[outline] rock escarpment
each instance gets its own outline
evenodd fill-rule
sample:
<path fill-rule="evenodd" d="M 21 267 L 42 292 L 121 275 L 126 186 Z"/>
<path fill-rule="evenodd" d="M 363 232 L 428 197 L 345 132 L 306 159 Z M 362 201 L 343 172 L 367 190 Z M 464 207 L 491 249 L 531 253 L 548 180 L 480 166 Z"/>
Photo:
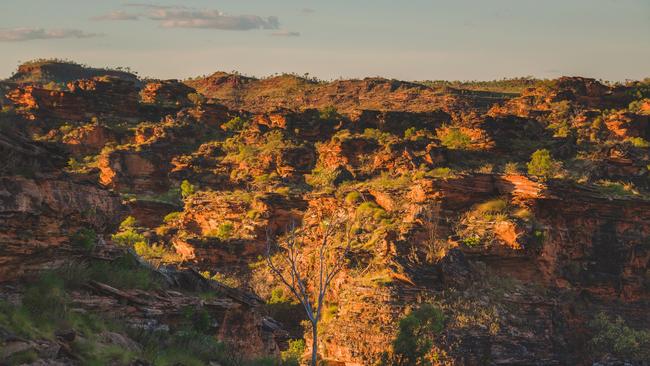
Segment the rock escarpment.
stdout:
<path fill-rule="evenodd" d="M 75 259 L 109 261 L 117 266 L 119 254 L 131 251 L 164 270 L 154 271 L 166 284 L 159 288 L 122 287 L 92 277 L 69 295 L 77 308 L 105 314 L 124 313 L 130 325 L 152 324 L 175 332 L 188 324 L 183 308 L 205 308 L 213 322 L 202 330 L 248 355 L 277 357 L 287 338 L 310 340 L 310 330 L 301 328 L 301 310 L 264 264 L 267 241 L 285 240 L 294 226 L 304 234 L 302 269 L 316 270 L 313 258 L 320 236 L 334 213 L 342 213 L 353 238 L 350 252 L 327 297 L 321 325 L 320 358 L 337 365 L 389 364 L 399 350 L 400 321 L 429 304 L 445 315 L 438 332 L 431 334 L 426 356 L 442 364 L 555 365 L 646 360 L 641 346 L 647 329 L 650 216 L 647 86 L 641 82 L 612 86 L 587 78 L 563 78 L 548 82 L 530 82 L 535 86 L 518 95 L 502 93 L 490 98 L 476 91 L 373 78 L 325 83 L 286 75 L 261 80 L 223 73 L 186 81 L 150 81 L 146 83 L 124 76 L 87 71 L 57 87 L 27 81 L 24 70 L 6 85 L 0 129 L 0 150 L 4 164 L 0 174 L 0 279 L 14 283 Z M 607 347 L 609 333 L 593 325 L 605 316 L 616 320 L 605 324 L 633 339 L 623 347 Z M 97 248 L 79 248 L 78 233 L 95 232 Z M 187 269 L 174 275 L 165 274 L 166 265 Z M 7 289 L 7 299 L 25 294 Z M 280 316 L 285 324 L 279 325 L 267 315 Z M 333 239 L 342 242 L 342 229 Z"/>

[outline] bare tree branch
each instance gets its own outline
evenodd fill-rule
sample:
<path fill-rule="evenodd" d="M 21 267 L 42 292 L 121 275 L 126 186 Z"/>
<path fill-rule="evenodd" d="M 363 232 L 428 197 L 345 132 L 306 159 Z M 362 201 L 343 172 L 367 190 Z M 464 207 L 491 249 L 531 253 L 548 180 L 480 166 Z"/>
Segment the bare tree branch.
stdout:
<path fill-rule="evenodd" d="M 271 237 L 271 233 L 267 231 L 266 261 L 272 274 L 281 282 L 302 305 L 312 326 L 312 356 L 311 365 L 316 366 L 318 350 L 318 324 L 321 319 L 322 310 L 326 295 L 332 281 L 345 265 L 345 259 L 349 253 L 351 245 L 350 228 L 344 215 L 340 215 L 329 220 L 324 220 L 325 224 L 322 230 L 322 237 L 316 253 L 319 266 L 311 274 L 309 271 L 301 272 L 302 255 L 305 248 L 304 243 L 305 234 L 298 231 L 294 222 L 289 225 L 285 239 L 279 243 L 275 243 Z M 334 235 L 341 228 L 345 228 L 343 248 L 335 246 L 333 242 Z M 314 280 L 311 286 L 314 294 L 310 292 L 308 284 L 309 278 Z M 273 259 L 280 256 L 281 266 Z"/>

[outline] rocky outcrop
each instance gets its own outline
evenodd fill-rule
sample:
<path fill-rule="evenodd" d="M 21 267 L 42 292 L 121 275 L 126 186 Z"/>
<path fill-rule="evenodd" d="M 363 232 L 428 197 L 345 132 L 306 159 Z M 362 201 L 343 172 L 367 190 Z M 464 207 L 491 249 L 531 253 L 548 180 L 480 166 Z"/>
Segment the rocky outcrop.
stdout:
<path fill-rule="evenodd" d="M 117 140 L 117 136 L 111 129 L 106 126 L 98 124 L 88 124 L 75 129 L 66 134 L 62 139 L 62 142 L 75 154 L 85 155 L 90 154 L 98 154 L 106 144 Z"/>
<path fill-rule="evenodd" d="M 548 279 L 554 280 L 559 287 L 568 285 L 586 291 L 594 296 L 612 299 L 616 298 L 624 302 L 647 301 L 649 295 L 646 289 L 645 271 L 650 261 L 650 253 L 645 243 L 650 234 L 649 218 L 650 202 L 645 201 L 620 199 L 608 200 L 596 192 L 583 189 L 574 189 L 566 187 L 557 187 L 545 198 L 536 201 L 536 214 L 548 229 L 539 261 Z"/>
<path fill-rule="evenodd" d="M 188 98 L 188 94 L 195 93 L 195 90 L 176 80 L 166 80 L 162 81 L 155 81 L 146 84 L 140 93 L 141 101 L 146 104 L 152 104 L 167 108 L 177 108 L 188 107 L 193 104 Z"/>
<path fill-rule="evenodd" d="M 577 77 L 563 77 L 540 86 L 526 90 L 521 96 L 493 106 L 488 113 L 493 116 L 513 115 L 524 118 L 538 118 L 547 116 L 552 112 L 553 104 L 560 102 L 567 102 L 584 109 L 595 109 L 626 108 L 633 99 L 629 92 L 629 88 L 622 86 L 609 87 L 593 79 Z"/>
<path fill-rule="evenodd" d="M 357 131 L 362 132 L 367 128 L 372 128 L 402 136 L 407 129 L 424 130 L 433 131 L 440 126 L 450 123 L 451 119 L 451 115 L 439 109 L 434 111 L 420 112 L 389 111 L 371 110 L 362 110 L 352 117 L 351 129 Z"/>
<path fill-rule="evenodd" d="M 486 360 L 496 364 L 526 364 L 540 362 L 547 364 L 585 364 L 590 361 L 584 348 L 588 333 L 586 324 L 595 313 L 604 309 L 615 311 L 613 299 L 623 304 L 629 321 L 647 327 L 647 321 L 640 318 L 648 296 L 644 276 L 649 260 L 648 250 L 643 243 L 648 234 L 647 202 L 608 199 L 597 192 L 553 183 L 546 186 L 520 176 L 478 175 L 445 181 L 422 181 L 412 188 L 418 193 L 406 201 L 393 191 L 390 210 L 415 226 L 399 238 L 388 239 L 388 249 L 380 249 L 382 262 L 387 263 L 388 279 L 385 285 L 371 285 L 351 275 L 339 280 L 329 301 L 337 305 L 337 315 L 327 322 L 326 329 L 333 329 L 323 342 L 324 357 L 350 365 L 367 364 L 378 360 L 396 332 L 395 324 L 412 298 L 432 296 L 449 306 L 448 321 L 438 343 L 443 359 L 453 363 L 480 364 Z M 455 222 L 462 213 L 496 197 L 506 197 L 508 201 L 533 213 L 527 224 L 507 220 L 494 227 L 495 240 L 478 246 L 471 246 L 457 242 Z M 428 264 L 415 256 L 427 241 L 419 233 L 431 228 L 424 217 L 435 217 L 435 235 L 447 245 L 455 246 L 436 264 Z M 585 296 L 591 300 L 580 301 L 581 313 L 562 300 L 572 296 Z M 515 282 L 500 282 L 503 277 Z M 465 306 L 481 309 L 476 312 Z"/>
<path fill-rule="evenodd" d="M 325 83 L 317 83 L 310 80 L 291 75 L 284 75 L 261 80 L 219 72 L 205 78 L 193 79 L 185 82 L 205 96 L 212 98 L 232 109 L 243 109 L 255 112 L 269 112 L 279 107 L 297 110 L 308 108 L 320 109 L 334 105 L 340 112 L 347 113 L 366 109 L 370 110 L 426 112 L 433 111 L 441 108 L 451 110 L 472 109 L 471 101 L 460 96 L 441 93 L 432 88 L 419 84 L 379 78 L 366 78 L 362 80 L 344 80 Z"/>
<path fill-rule="evenodd" d="M 3 229 L 0 233 L 0 282 L 49 267 L 69 259 L 72 246 L 70 237 L 81 228 L 91 229 L 98 233 L 109 232 L 114 229 L 121 206 L 119 197 L 94 185 L 80 184 L 58 179 L 31 179 L 15 176 L 5 176 L 0 178 L 0 223 Z"/>
<path fill-rule="evenodd" d="M 117 347 L 127 355 L 143 355 L 146 348 L 152 346 L 152 336 L 159 335 L 170 337 L 183 333 L 198 314 L 205 318 L 201 332 L 214 337 L 228 346 L 228 352 L 241 355 L 246 359 L 279 356 L 279 344 L 286 339 L 286 333 L 276 321 L 262 314 L 260 310 L 261 300 L 252 294 L 232 288 L 215 281 L 206 279 L 194 270 L 179 270 L 169 267 L 154 270 L 141 263 L 139 271 L 148 271 L 161 281 L 162 289 L 120 289 L 99 281 L 80 278 L 74 279 L 85 285 L 66 293 L 69 311 L 78 314 L 94 314 L 121 326 L 107 329 L 98 329 L 96 334 L 88 334 L 86 329 L 75 324 L 68 327 L 55 330 L 54 337 L 43 337 L 39 334 L 26 337 L 17 335 L 3 327 L 0 336 L 0 360 L 9 361 L 24 352 L 32 352 L 41 364 L 77 364 L 83 361 L 84 350 L 78 348 L 79 343 L 92 344 L 97 348 Z M 22 302 L 27 293 L 19 283 L 7 284 L 1 286 L 3 306 L 10 309 L 4 301 Z M 109 262 L 124 260 L 125 251 L 112 249 L 112 254 L 100 260 Z"/>
<path fill-rule="evenodd" d="M 375 78 L 321 82 L 290 75 L 258 79 L 223 73 L 187 81 L 149 81 L 144 87 L 126 77 L 97 75 L 77 77 L 64 86 L 25 82 L 28 69 L 18 83 L 5 83 L 8 93 L 2 118 L 0 154 L 0 281 L 29 275 L 71 259 L 114 260 L 108 252 L 123 251 L 107 240 L 121 218 L 131 216 L 115 239 L 134 239 L 133 248 L 151 261 L 198 269 L 203 275 L 254 291 L 272 303 L 268 312 L 291 309 L 283 317 L 293 338 L 301 338 L 303 316 L 262 262 L 269 239 L 283 240 L 294 223 L 300 231 L 301 270 L 317 272 L 314 259 L 323 231 L 336 211 L 346 219 L 331 239 L 340 244 L 351 234 L 351 251 L 325 300 L 320 354 L 335 365 L 369 365 L 389 356 L 402 318 L 425 302 L 440 308 L 446 318 L 429 351 L 443 364 L 548 365 L 588 365 L 594 362 L 590 321 L 600 312 L 620 316 L 633 329 L 647 329 L 650 220 L 648 150 L 644 142 L 650 138 L 642 84 L 607 85 L 591 79 L 575 78 L 531 82 L 537 86 L 517 96 L 500 93 L 489 102 L 485 92 Z M 278 355 L 278 324 L 260 315 L 259 297 L 204 280 L 192 269 L 189 276 L 164 274 L 165 268 L 157 273 L 168 284 L 156 290 L 134 290 L 90 280 L 70 297 L 82 311 L 124 315 L 131 327 L 176 327 L 184 307 L 205 307 L 215 321 L 213 334 L 249 355 Z M 523 174 L 533 152 L 548 148 L 558 171 L 538 176 Z M 81 230 L 93 231 L 102 250 L 86 251 L 71 238 Z M 191 290 L 197 287 L 218 293 L 202 298 Z M 120 192 L 128 207 L 108 188 Z M 32 139 L 14 130 L 34 133 Z"/>
<path fill-rule="evenodd" d="M 253 197 L 244 192 L 199 192 L 186 201 L 186 206 L 179 223 L 180 234 L 173 239 L 176 250 L 187 259 L 196 262 L 199 266 L 209 269 L 217 265 L 240 263 L 248 258 L 255 258 L 265 252 L 268 235 L 274 236 L 286 231 L 290 225 L 299 223 L 306 203 L 297 197 L 288 197 L 275 193 L 268 193 Z"/>
<path fill-rule="evenodd" d="M 159 192 L 166 191 L 169 187 L 169 182 L 167 176 L 169 169 L 169 163 L 158 153 L 154 151 L 134 151 L 126 149 L 117 149 L 119 150 L 109 151 L 104 153 L 99 157 L 98 164 L 100 171 L 99 179 L 101 184 L 108 187 L 117 189 L 130 188 L 138 192 Z"/>
<path fill-rule="evenodd" d="M 80 79 L 91 79 L 95 77 L 107 76 L 119 78 L 130 82 L 139 83 L 139 78 L 135 75 L 125 71 L 97 68 L 93 68 L 70 62 L 51 60 L 29 62 L 19 65 L 17 72 L 9 79 L 13 82 L 20 83 L 33 83 L 44 84 L 52 82 L 59 83 L 66 83 Z"/>
<path fill-rule="evenodd" d="M 331 142 L 320 145 L 318 150 L 319 158 L 323 166 L 328 168 L 333 169 L 339 166 L 344 166 L 350 171 L 355 171 L 365 164 L 367 164 L 368 157 L 377 151 L 380 147 L 376 140 L 362 137 L 355 137 L 339 140 L 332 140 Z"/>
<path fill-rule="evenodd" d="M 29 139 L 23 134 L 11 129 L 0 131 L 0 175 L 13 175 L 15 174 L 32 177 L 39 174 L 49 173 L 59 170 L 64 167 L 67 161 L 64 153 L 62 149 L 52 144 L 35 142 Z"/>
<path fill-rule="evenodd" d="M 90 121 L 93 117 L 107 120 L 128 119 L 138 119 L 138 90 L 134 82 L 114 77 L 101 76 L 90 79 L 81 79 L 67 83 L 68 90 L 50 90 L 31 85 L 15 88 L 6 95 L 20 110 L 23 115 L 31 120 L 44 119 L 50 119 L 64 121 Z"/>
<path fill-rule="evenodd" d="M 632 113 L 617 113 L 615 114 L 610 114 L 605 120 L 605 124 L 607 128 L 616 138 L 624 140 L 628 138 L 639 137 L 646 140 L 650 139 L 650 116 L 637 115 Z"/>
<path fill-rule="evenodd" d="M 194 122 L 211 126 L 218 126 L 236 116 L 226 107 L 219 104 L 202 104 L 190 108 L 186 108 L 178 112 L 176 118 L 179 120 L 190 120 Z"/>
<path fill-rule="evenodd" d="M 288 109 L 282 109 L 276 108 L 269 112 L 257 114 L 252 117 L 253 121 L 259 125 L 271 128 L 279 128 L 293 133 L 301 139 L 309 141 L 322 141 L 330 138 L 335 131 L 343 122 L 341 116 L 334 116 L 330 119 L 324 120 L 320 115 L 319 111 L 315 109 L 307 109 L 301 112 L 295 112 Z"/>

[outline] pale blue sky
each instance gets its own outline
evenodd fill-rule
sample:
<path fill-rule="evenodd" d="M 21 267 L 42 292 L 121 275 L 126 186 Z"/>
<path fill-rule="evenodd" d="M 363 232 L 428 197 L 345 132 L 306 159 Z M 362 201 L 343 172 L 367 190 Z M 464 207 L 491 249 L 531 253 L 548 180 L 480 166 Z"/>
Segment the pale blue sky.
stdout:
<path fill-rule="evenodd" d="M 151 0 L 0 0 L 0 78 L 9 76 L 20 61 L 43 57 L 65 58 L 96 66 L 128 66 L 142 75 L 163 78 L 183 78 L 222 70 L 262 76 L 278 72 L 306 73 L 323 78 L 382 76 L 410 80 L 439 79 L 489 79 L 519 76 L 555 77 L 562 75 L 580 75 L 612 80 L 637 79 L 650 76 L 650 0 L 332 0 Z"/>

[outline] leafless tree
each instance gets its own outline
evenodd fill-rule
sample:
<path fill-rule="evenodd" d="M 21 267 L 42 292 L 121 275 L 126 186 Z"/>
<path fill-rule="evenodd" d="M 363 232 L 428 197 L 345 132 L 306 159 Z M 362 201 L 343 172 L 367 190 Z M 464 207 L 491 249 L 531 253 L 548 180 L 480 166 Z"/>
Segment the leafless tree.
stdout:
<path fill-rule="evenodd" d="M 293 222 L 290 226 L 286 238 L 280 242 L 274 242 L 267 234 L 267 245 L 266 260 L 272 274 L 283 283 L 304 308 L 307 316 L 312 326 L 312 346 L 311 365 L 315 366 L 317 362 L 318 348 L 318 324 L 321 318 L 324 299 L 332 281 L 344 266 L 351 247 L 350 230 L 346 222 L 345 217 L 341 216 L 325 222 L 320 243 L 314 254 L 318 265 L 311 270 L 302 270 L 301 264 L 304 254 L 304 233 L 300 233 Z M 345 230 L 344 237 L 340 243 L 333 236 L 341 229 Z"/>
<path fill-rule="evenodd" d="M 436 202 L 428 206 L 424 214 L 423 221 L 423 226 L 426 236 L 425 246 L 426 254 L 425 258 L 427 262 L 431 263 L 440 259 L 445 253 L 446 246 L 444 241 L 439 238 L 439 224 L 441 213 L 441 207 L 440 202 Z"/>

